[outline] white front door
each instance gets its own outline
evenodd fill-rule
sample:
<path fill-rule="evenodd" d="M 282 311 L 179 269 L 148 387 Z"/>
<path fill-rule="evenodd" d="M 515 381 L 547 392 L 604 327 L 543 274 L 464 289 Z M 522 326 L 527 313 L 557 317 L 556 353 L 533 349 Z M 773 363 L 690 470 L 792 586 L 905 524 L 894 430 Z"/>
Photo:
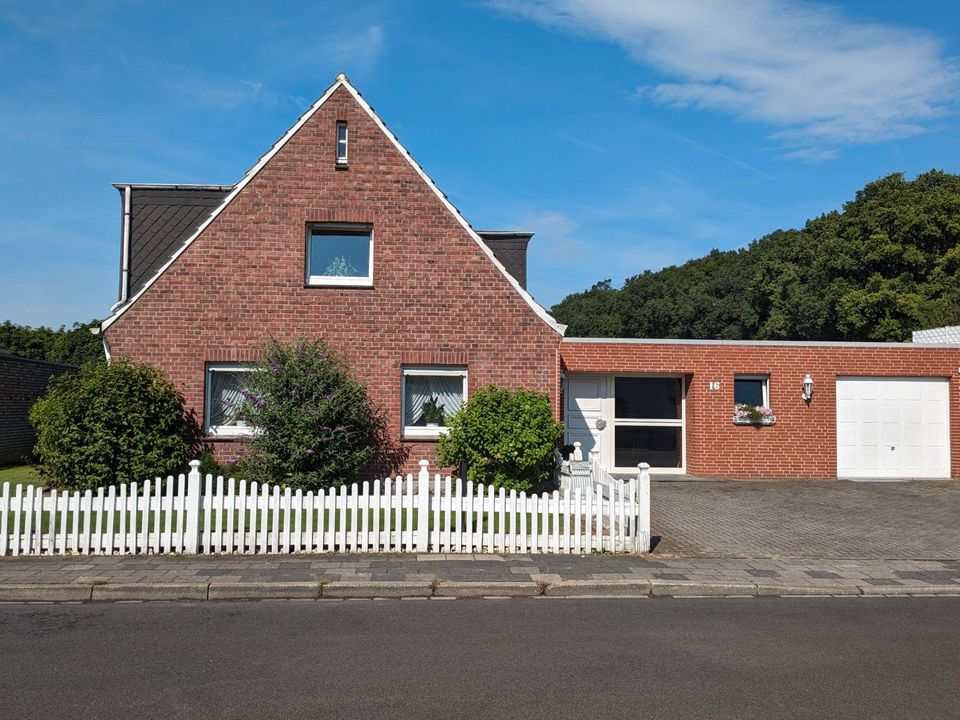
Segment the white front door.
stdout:
<path fill-rule="evenodd" d="M 949 384 L 948 379 L 912 378 L 848 377 L 837 379 L 837 471 L 840 478 L 950 478 Z"/>
<path fill-rule="evenodd" d="M 607 377 L 603 375 L 590 375 L 572 374 L 568 376 L 565 397 L 565 414 L 566 443 L 580 442 L 584 460 L 589 459 L 589 451 L 595 447 L 600 449 L 602 466 L 606 467 L 602 441 L 602 431 L 596 425 L 604 423 L 604 405 L 607 398 Z"/>

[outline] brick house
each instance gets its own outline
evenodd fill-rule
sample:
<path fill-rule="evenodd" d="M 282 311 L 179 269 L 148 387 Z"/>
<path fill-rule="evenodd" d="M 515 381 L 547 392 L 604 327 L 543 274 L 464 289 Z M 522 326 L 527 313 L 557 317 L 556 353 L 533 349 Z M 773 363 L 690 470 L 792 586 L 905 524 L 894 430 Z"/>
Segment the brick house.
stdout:
<path fill-rule="evenodd" d="M 493 384 L 542 390 L 559 407 L 559 350 L 563 329 L 525 290 L 525 249 L 530 233 L 494 232 L 478 234 L 463 218 L 343 75 L 234 186 L 187 186 L 119 185 L 124 207 L 120 301 L 102 327 L 107 353 L 150 363 L 164 370 L 204 421 L 206 432 L 221 458 L 237 454 L 237 437 L 246 431 L 230 413 L 238 373 L 256 357 L 265 339 L 292 340 L 302 336 L 318 337 L 344 352 L 392 423 L 391 432 L 408 445 L 412 462 L 424 456 L 432 461 L 439 428 L 427 425 L 422 406 L 432 400 L 447 413 L 457 408 L 471 389 Z"/>
<path fill-rule="evenodd" d="M 321 338 L 343 352 L 391 420 L 391 432 L 409 447 L 411 462 L 422 457 L 432 460 L 443 422 L 430 423 L 438 405 L 444 416 L 460 405 L 472 389 L 491 383 L 546 392 L 567 428 L 567 440 L 595 450 L 605 468 L 624 472 L 647 460 L 658 472 L 733 477 L 960 477 L 960 376 L 960 347 L 883 344 L 564 339 L 564 329 L 525 290 L 527 232 L 474 231 L 343 75 L 234 186 L 117 185 L 123 204 L 120 297 L 102 328 L 106 353 L 148 362 L 166 371 L 198 414 L 220 457 L 235 457 L 246 426 L 232 414 L 239 376 L 269 336 L 286 341 L 305 336 Z M 734 402 L 770 407 L 776 421 L 741 425 L 734 421 Z"/>

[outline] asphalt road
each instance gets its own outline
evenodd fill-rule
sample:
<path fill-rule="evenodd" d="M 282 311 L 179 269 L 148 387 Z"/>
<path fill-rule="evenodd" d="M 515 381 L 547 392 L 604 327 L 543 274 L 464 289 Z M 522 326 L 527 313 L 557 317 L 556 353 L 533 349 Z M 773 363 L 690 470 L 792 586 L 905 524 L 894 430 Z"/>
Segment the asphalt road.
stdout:
<path fill-rule="evenodd" d="M 0 715 L 4 718 L 475 718 L 960 718 L 960 597 L 888 598 L 853 597 L 756 599 L 512 600 L 288 602 L 174 604 L 0 605 Z"/>

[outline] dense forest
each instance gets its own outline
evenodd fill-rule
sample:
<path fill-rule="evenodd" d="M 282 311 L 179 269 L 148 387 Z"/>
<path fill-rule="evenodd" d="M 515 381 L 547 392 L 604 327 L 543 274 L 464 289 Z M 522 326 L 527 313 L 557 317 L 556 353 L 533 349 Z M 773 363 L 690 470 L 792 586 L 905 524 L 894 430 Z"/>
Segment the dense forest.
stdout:
<path fill-rule="evenodd" d="M 65 364 L 79 365 L 89 360 L 104 361 L 105 357 L 101 338 L 90 333 L 90 328 L 98 326 L 100 322 L 95 320 L 88 323 L 76 323 L 69 329 L 62 326 L 57 330 L 42 326 L 37 328 L 13 324 L 8 320 L 0 324 L 0 348 L 15 355 Z"/>
<path fill-rule="evenodd" d="M 907 340 L 914 329 L 960 324 L 960 176 L 932 170 L 909 182 L 899 172 L 866 185 L 840 212 L 833 211 L 807 222 L 802 230 L 777 230 L 736 251 L 716 251 L 687 263 L 630 277 L 619 290 L 606 280 L 581 293 L 571 294 L 551 309 L 555 318 L 569 326 L 568 336 L 683 338 L 854 340 L 894 341 Z"/>

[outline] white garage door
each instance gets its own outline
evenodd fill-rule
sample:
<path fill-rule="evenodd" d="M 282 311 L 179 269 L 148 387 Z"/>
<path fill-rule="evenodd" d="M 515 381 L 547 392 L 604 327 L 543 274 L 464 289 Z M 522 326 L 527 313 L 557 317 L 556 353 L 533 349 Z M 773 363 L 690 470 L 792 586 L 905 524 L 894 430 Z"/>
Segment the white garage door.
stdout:
<path fill-rule="evenodd" d="M 837 379 L 837 454 L 838 476 L 843 478 L 950 478 L 949 384 L 946 379 L 911 378 L 847 377 Z"/>

